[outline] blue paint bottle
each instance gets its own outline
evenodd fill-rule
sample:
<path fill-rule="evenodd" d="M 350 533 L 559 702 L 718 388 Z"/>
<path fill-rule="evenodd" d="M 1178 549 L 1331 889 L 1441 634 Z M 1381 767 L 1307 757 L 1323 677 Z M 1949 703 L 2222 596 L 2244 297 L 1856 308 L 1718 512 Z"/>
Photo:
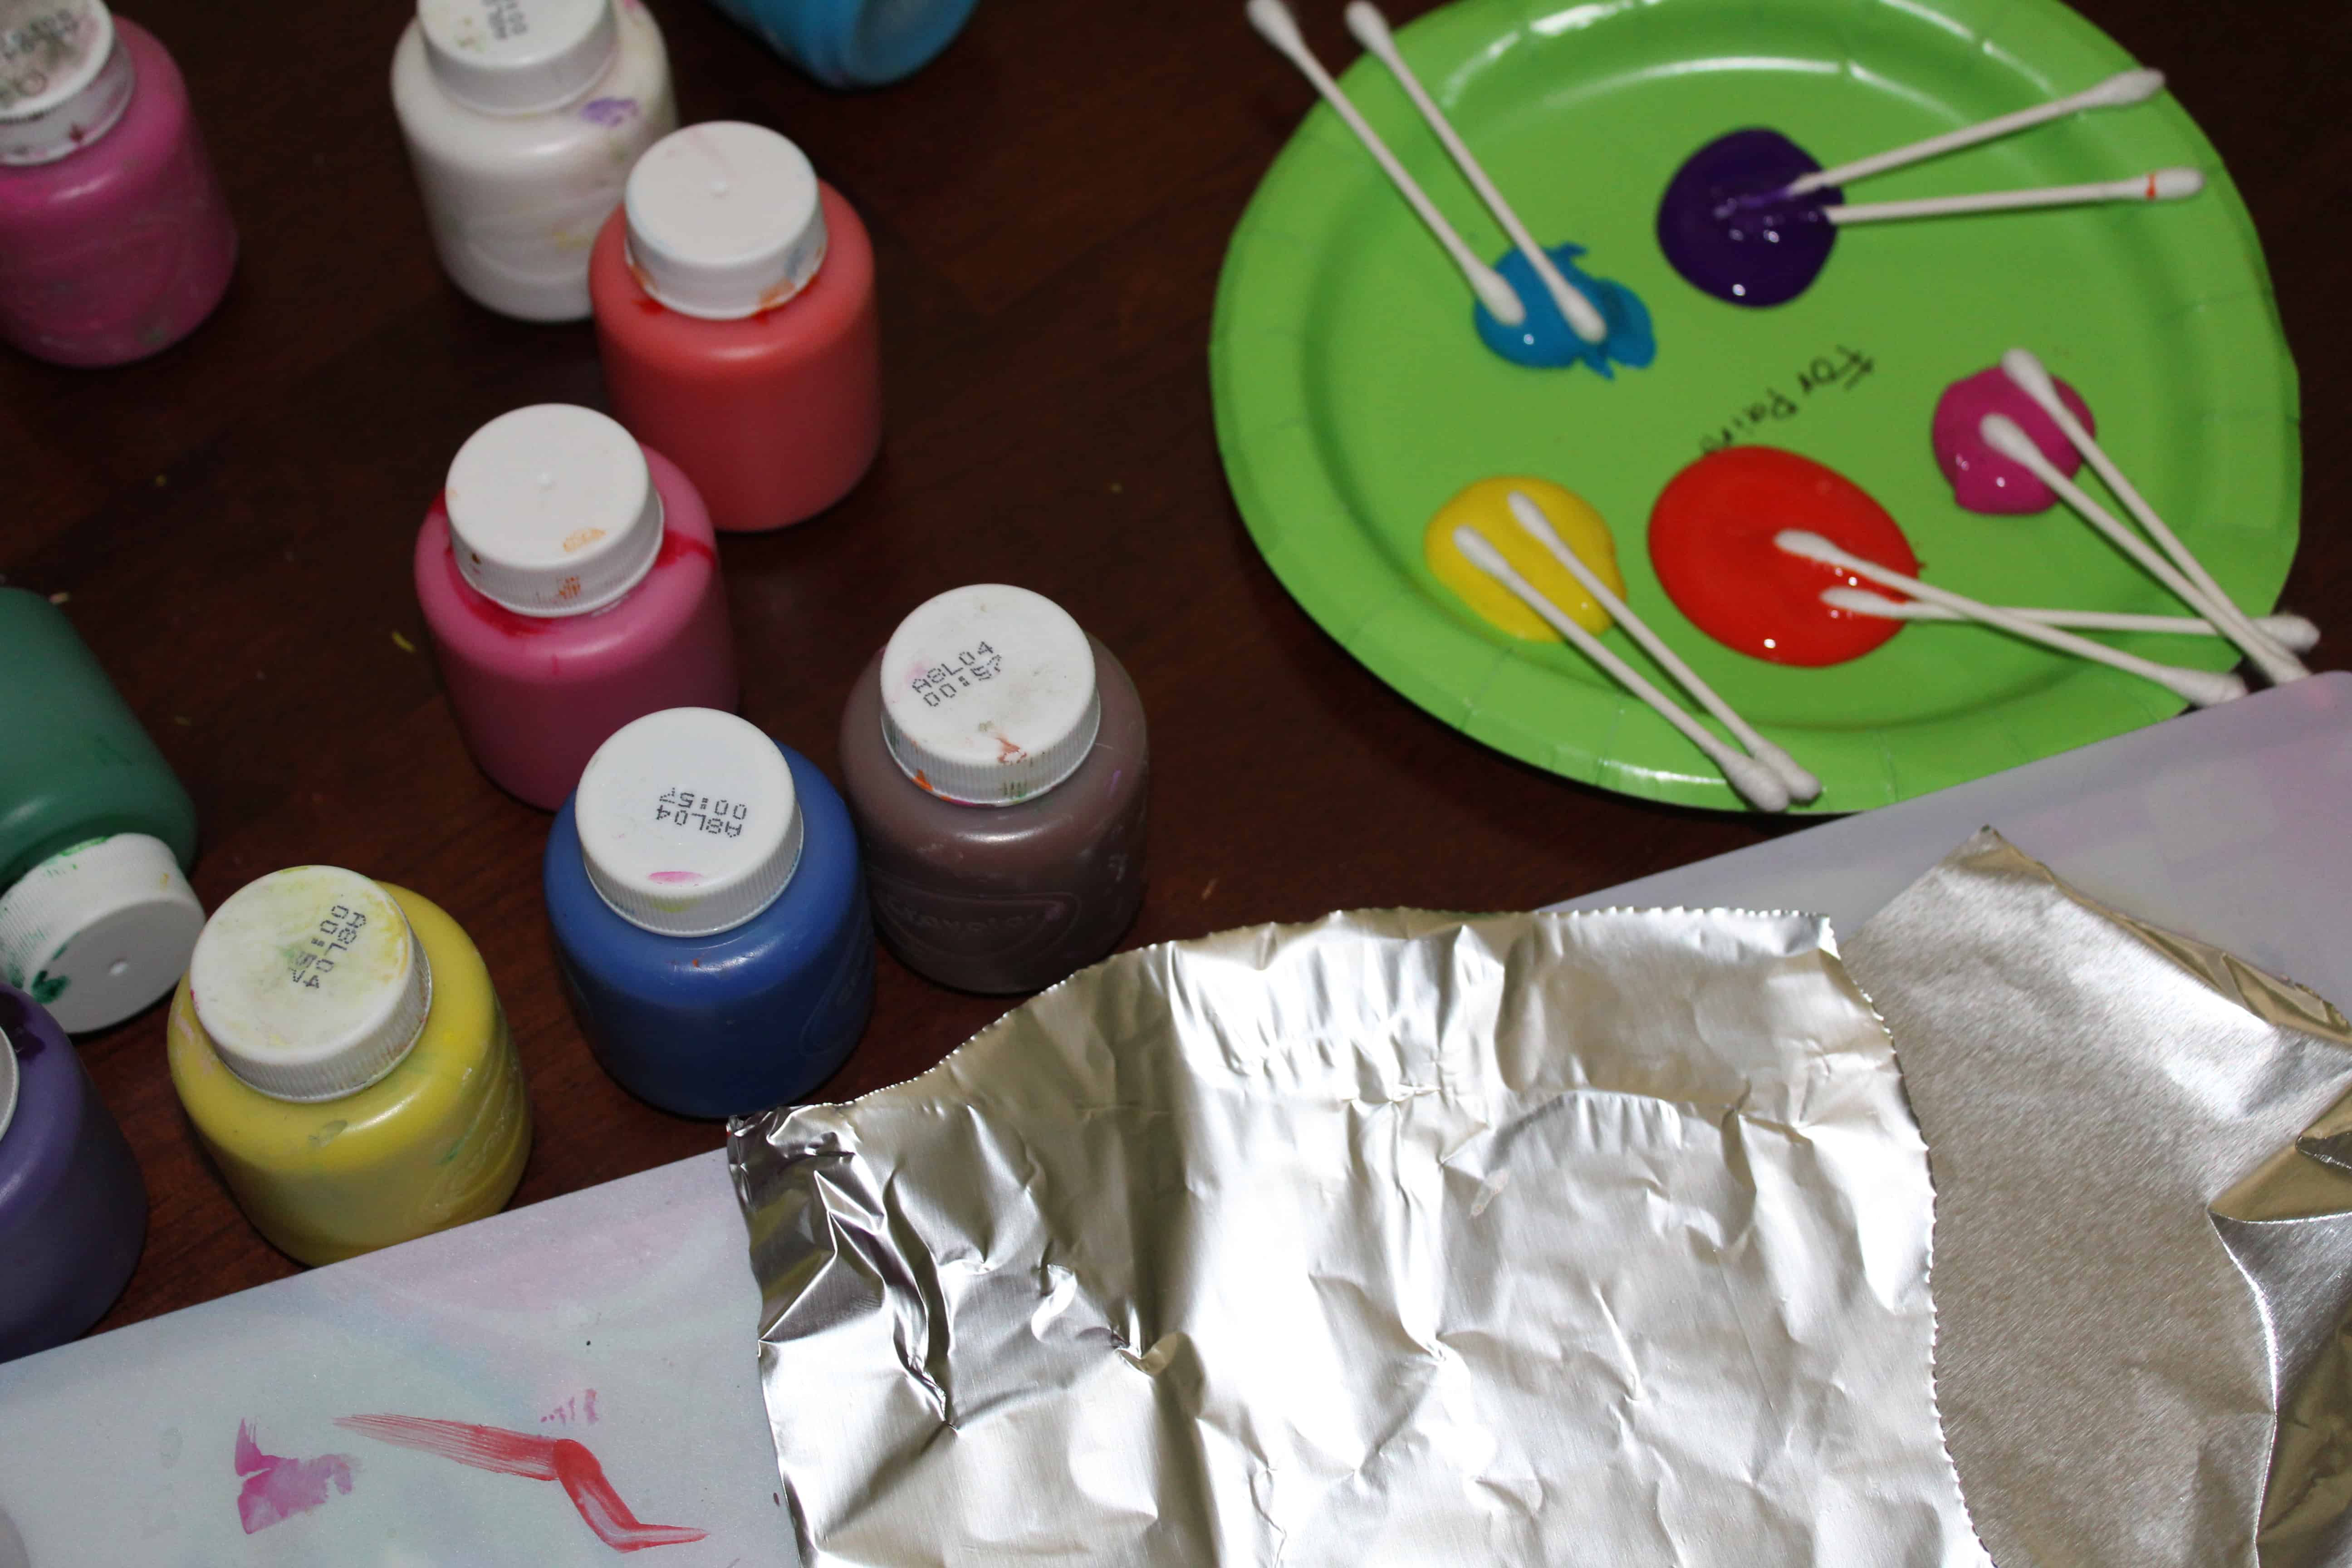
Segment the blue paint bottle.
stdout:
<path fill-rule="evenodd" d="M 590 1045 L 605 1070 L 631 1092 L 675 1114 L 710 1118 L 745 1114 L 800 1098 L 826 1079 L 848 1055 L 867 1020 L 873 991 L 874 942 L 854 827 L 842 798 L 812 763 L 733 715 L 709 709 L 669 709 L 624 726 L 597 751 L 555 820 L 545 858 L 544 890 L 559 960 Z"/>
<path fill-rule="evenodd" d="M 713 0 L 718 8 L 761 37 L 770 46 L 824 84 L 838 88 L 877 87 L 912 74 L 943 50 L 968 21 L 977 0 Z"/>

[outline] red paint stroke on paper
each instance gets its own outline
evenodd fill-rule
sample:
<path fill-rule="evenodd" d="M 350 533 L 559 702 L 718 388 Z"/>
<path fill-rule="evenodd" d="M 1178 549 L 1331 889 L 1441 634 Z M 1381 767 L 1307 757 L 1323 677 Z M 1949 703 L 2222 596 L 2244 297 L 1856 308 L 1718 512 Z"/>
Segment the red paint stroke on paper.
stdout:
<path fill-rule="evenodd" d="M 353 1461 L 346 1455 L 330 1454 L 304 1460 L 262 1453 L 248 1422 L 240 1422 L 235 1445 L 235 1470 L 247 1478 L 236 1502 L 244 1532 L 249 1535 L 326 1503 L 331 1485 L 347 1496 L 352 1489 Z"/>
<path fill-rule="evenodd" d="M 704 1540 L 707 1532 L 698 1529 L 641 1523 L 614 1489 L 592 1451 L 580 1442 L 457 1422 L 388 1415 L 339 1417 L 335 1425 L 383 1442 L 430 1453 L 475 1468 L 560 1483 L 584 1521 L 607 1546 L 619 1552 Z"/>

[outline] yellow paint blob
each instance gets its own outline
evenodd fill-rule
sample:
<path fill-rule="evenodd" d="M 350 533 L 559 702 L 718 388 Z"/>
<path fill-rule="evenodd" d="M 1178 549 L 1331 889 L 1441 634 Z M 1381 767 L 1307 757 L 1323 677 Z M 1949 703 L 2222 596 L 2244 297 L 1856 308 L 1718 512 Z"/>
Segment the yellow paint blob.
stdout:
<path fill-rule="evenodd" d="M 1433 517 L 1424 534 L 1424 556 L 1433 574 L 1485 621 L 1523 640 L 1560 642 L 1562 638 L 1529 607 L 1461 555 L 1451 535 L 1465 524 L 1485 538 L 1522 577 L 1585 628 L 1598 635 L 1613 625 L 1610 616 L 1539 542 L 1518 525 L 1507 502 L 1515 489 L 1538 503 L 1564 543 L 1622 600 L 1625 592 L 1611 533 L 1600 514 L 1580 497 L 1559 485 L 1534 478 L 1504 476 L 1479 480 L 1464 489 Z"/>
<path fill-rule="evenodd" d="M 168 1016 L 167 1049 L 173 1082 L 201 1140 L 249 1218 L 271 1243 L 306 1265 L 329 1263 L 494 1214 L 504 1206 L 520 1180 L 530 1141 L 530 1118 L 520 1058 L 479 951 L 452 918 L 422 896 L 388 884 L 376 884 L 399 905 L 431 966 L 430 1010 L 415 1045 L 383 1080 L 334 1100 L 307 1103 L 274 1099 L 244 1083 L 217 1054 L 196 1014 L 188 980 L 184 976 Z"/>

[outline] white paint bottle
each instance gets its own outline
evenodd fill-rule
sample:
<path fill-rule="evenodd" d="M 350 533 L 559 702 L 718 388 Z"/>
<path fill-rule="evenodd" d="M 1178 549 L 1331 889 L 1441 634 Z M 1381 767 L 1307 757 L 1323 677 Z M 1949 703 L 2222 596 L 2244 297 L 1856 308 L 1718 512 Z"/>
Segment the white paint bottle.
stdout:
<path fill-rule="evenodd" d="M 488 309 L 521 320 L 550 321 L 585 319 L 591 312 L 587 277 L 590 250 L 602 223 L 622 200 L 626 176 L 641 153 L 677 126 L 675 101 L 662 34 L 640 0 L 418 0 L 417 14 L 397 45 L 392 73 L 393 96 L 442 264 L 460 289 Z"/>

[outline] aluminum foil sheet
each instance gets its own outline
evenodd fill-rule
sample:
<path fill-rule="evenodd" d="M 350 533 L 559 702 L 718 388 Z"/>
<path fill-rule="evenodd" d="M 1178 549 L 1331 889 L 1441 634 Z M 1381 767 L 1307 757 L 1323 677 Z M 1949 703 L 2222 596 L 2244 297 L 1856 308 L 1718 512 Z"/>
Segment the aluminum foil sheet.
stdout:
<path fill-rule="evenodd" d="M 1942 1327 L 1936 1376 L 1949 1441 L 1979 1531 L 2002 1568 L 2352 1565 L 2352 1051 L 2346 1020 L 2325 1001 L 2203 944 L 2147 926 L 2093 902 L 1988 830 L 1868 922 L 1849 945 L 1850 964 L 1892 1026 L 1939 1192 L 1934 1288 Z"/>
<path fill-rule="evenodd" d="M 1884 1030 L 1813 916 L 1671 911 L 1475 919 L 1394 911 L 1242 931 L 1117 957 L 1007 1016 L 929 1074 L 849 1105 L 782 1110 L 736 1128 L 730 1152 L 764 1299 L 761 1369 L 789 1510 L 804 1560 L 820 1564 L 1560 1564 L 1980 1568 L 1932 1401 L 1928 1172 Z"/>

